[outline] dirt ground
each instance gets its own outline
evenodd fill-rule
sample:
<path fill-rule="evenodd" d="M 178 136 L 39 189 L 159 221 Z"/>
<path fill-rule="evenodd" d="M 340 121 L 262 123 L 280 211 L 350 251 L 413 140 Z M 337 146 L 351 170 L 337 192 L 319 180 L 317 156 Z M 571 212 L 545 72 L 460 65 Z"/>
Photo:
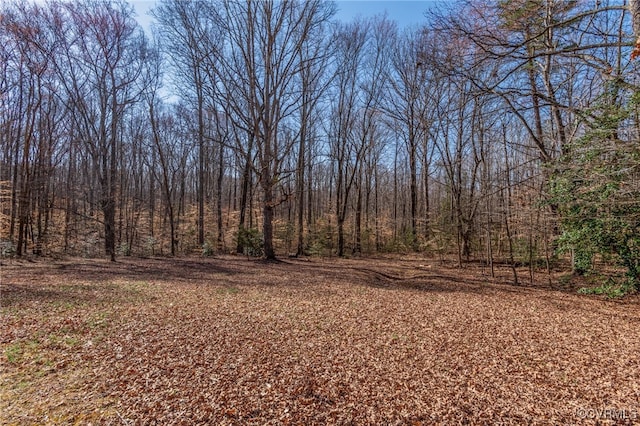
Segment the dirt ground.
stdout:
<path fill-rule="evenodd" d="M 504 269 L 496 280 L 489 277 L 487 269 L 471 265 L 461 269 L 416 257 L 361 259 L 287 259 L 277 264 L 226 255 L 218 258 L 121 259 L 114 264 L 101 260 L 72 259 L 46 262 L 4 261 L 1 272 L 0 375 L 0 424 L 120 424 L 124 425 L 279 424 L 629 424 L 640 423 L 640 303 L 637 296 L 619 300 L 580 295 L 541 274 L 531 286 L 507 285 L 509 271 Z"/>

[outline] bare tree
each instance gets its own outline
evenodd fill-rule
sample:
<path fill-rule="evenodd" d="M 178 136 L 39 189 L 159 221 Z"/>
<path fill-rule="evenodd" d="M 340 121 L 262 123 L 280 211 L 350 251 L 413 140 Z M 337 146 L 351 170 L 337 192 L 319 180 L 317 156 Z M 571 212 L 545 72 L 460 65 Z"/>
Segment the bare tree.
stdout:
<path fill-rule="evenodd" d="M 366 145 L 357 143 L 355 132 L 357 109 L 359 105 L 358 92 L 359 79 L 364 65 L 365 46 L 368 29 L 368 24 L 361 22 L 357 22 L 341 27 L 337 35 L 337 50 L 335 86 L 335 99 L 333 107 L 330 132 L 331 136 L 331 156 L 334 166 L 336 195 L 335 196 L 338 239 L 338 256 L 343 256 L 345 247 L 344 230 L 344 225 L 348 209 L 348 203 Z"/>
<path fill-rule="evenodd" d="M 220 22 L 227 35 L 226 50 L 220 59 L 220 81 L 225 87 L 227 115 L 239 127 L 250 133 L 255 138 L 256 160 L 253 165 L 258 176 L 262 194 L 262 205 L 264 254 L 267 259 L 274 259 L 276 255 L 273 243 L 273 229 L 274 209 L 281 202 L 288 199 L 290 195 L 282 184 L 284 160 L 293 148 L 294 140 L 284 136 L 288 122 L 299 107 L 301 94 L 296 78 L 305 64 L 300 62 L 300 52 L 305 44 L 328 21 L 334 10 L 329 4 L 315 0 L 306 2 L 288 1 L 265 1 L 253 3 L 224 2 L 224 19 Z"/>
<path fill-rule="evenodd" d="M 299 112 L 298 149 L 298 155 L 296 167 L 297 227 L 297 255 L 304 255 L 305 247 L 304 240 L 305 198 L 307 202 L 311 195 L 309 189 L 312 178 L 311 173 L 305 174 L 310 166 L 314 129 L 318 127 L 313 117 L 314 113 L 319 113 L 318 104 L 322 96 L 326 91 L 331 81 L 327 71 L 330 62 L 333 44 L 327 42 L 327 34 L 323 31 L 319 31 L 307 39 L 300 47 L 299 51 L 300 71 L 300 86 L 301 94 Z M 307 205 L 308 213 L 310 215 L 310 207 Z"/>
<path fill-rule="evenodd" d="M 47 28 L 48 13 L 44 6 L 21 4 L 6 9 L 2 16 L 4 41 L 2 51 L 6 60 L 3 68 L 5 75 L 2 86 L 2 97 L 11 102 L 3 102 L 2 112 L 4 117 L 6 145 L 3 154 L 6 170 L 10 172 L 11 196 L 10 223 L 8 236 L 11 241 L 17 236 L 16 252 L 19 256 L 26 252 L 29 240 L 33 245 L 33 254 L 41 254 L 47 238 L 55 193 L 51 190 L 54 176 L 57 148 L 63 135 L 64 110 L 55 95 L 56 87 L 51 38 Z"/>
<path fill-rule="evenodd" d="M 418 241 L 418 217 L 419 195 L 418 178 L 419 167 L 423 168 L 425 187 L 425 219 L 427 223 L 424 234 L 428 236 L 428 170 L 430 162 L 430 130 L 435 119 L 434 113 L 437 109 L 435 103 L 435 96 L 430 95 L 437 92 L 436 83 L 433 77 L 435 73 L 430 60 L 430 56 L 426 53 L 427 45 L 424 30 L 409 32 L 398 38 L 393 50 L 391 86 L 393 94 L 386 112 L 399 126 L 401 136 L 406 148 L 409 162 L 410 183 L 409 187 L 411 203 L 410 207 L 412 246 L 416 250 Z"/>
<path fill-rule="evenodd" d="M 113 262 L 116 254 L 116 200 L 118 185 L 118 152 L 120 145 L 119 135 L 125 110 L 139 98 L 142 88 L 138 85 L 144 64 L 147 49 L 144 35 L 134 19 L 132 8 L 123 2 L 109 2 L 105 0 L 88 0 L 80 2 L 64 4 L 54 11 L 59 19 L 52 19 L 52 25 L 60 25 L 54 29 L 60 51 L 56 54 L 56 68 L 66 96 L 66 104 L 79 135 L 90 155 L 100 184 L 99 204 L 103 214 L 105 252 Z"/>
<path fill-rule="evenodd" d="M 209 2 L 197 1 L 163 0 L 153 13 L 159 24 L 157 28 L 166 55 L 170 58 L 173 69 L 174 83 L 181 96 L 193 101 L 197 118 L 196 134 L 198 150 L 197 172 L 198 230 L 198 245 L 203 246 L 204 240 L 206 167 L 205 163 L 207 136 L 207 106 L 211 104 L 211 96 L 215 89 L 211 76 L 214 71 L 211 66 L 217 55 L 217 36 L 215 22 L 215 10 Z"/>

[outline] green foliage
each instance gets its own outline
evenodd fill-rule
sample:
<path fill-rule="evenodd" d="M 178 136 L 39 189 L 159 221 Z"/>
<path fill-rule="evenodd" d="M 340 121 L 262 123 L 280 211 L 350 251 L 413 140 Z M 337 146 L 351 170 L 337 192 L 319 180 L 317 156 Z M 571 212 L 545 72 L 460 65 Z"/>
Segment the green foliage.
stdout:
<path fill-rule="evenodd" d="M 157 239 L 152 236 L 148 236 L 145 240 L 145 244 L 144 245 L 146 254 L 149 255 L 153 254 L 155 251 L 155 249 L 159 242 Z"/>
<path fill-rule="evenodd" d="M 243 247 L 245 255 L 255 257 L 260 257 L 264 254 L 263 249 L 264 242 L 261 234 L 258 229 L 254 228 L 240 228 L 237 235 L 237 240 L 239 244 Z"/>
<path fill-rule="evenodd" d="M 321 256 L 324 254 L 326 247 L 325 241 L 321 239 L 315 238 L 311 240 L 307 246 L 307 253 L 312 256 Z"/>
<path fill-rule="evenodd" d="M 608 278 L 606 282 L 599 286 L 595 287 L 585 287 L 578 290 L 579 294 L 604 295 L 610 299 L 622 297 L 629 293 L 633 292 L 635 289 L 635 285 L 633 281 L 629 279 L 621 283 L 617 282 L 611 278 Z"/>
<path fill-rule="evenodd" d="M 613 87 L 603 98 L 601 103 L 585 113 L 588 130 L 584 136 L 569 146 L 550 183 L 551 203 L 558 205 L 563 233 L 558 242 L 559 251 L 573 251 L 575 273 L 585 273 L 591 271 L 593 255 L 599 254 L 625 268 L 629 279 L 636 287 L 640 286 L 640 145 L 635 141 L 625 141 L 620 138 L 621 128 L 630 115 L 629 108 L 636 108 L 633 100 L 625 105 L 619 100 L 620 92 L 619 87 Z"/>
<path fill-rule="evenodd" d="M 7 347 L 4 352 L 8 362 L 13 364 L 19 362 L 22 358 L 23 351 L 22 350 L 21 346 L 17 343 L 7 346 Z"/>
<path fill-rule="evenodd" d="M 408 253 L 414 251 L 417 246 L 411 229 L 405 226 L 398 234 L 395 238 L 391 239 L 384 247 L 384 251 L 396 253 Z"/>
<path fill-rule="evenodd" d="M 295 237 L 296 233 L 296 229 L 295 225 L 291 222 L 288 221 L 276 227 L 275 235 L 277 239 L 283 241 L 288 251 L 291 251 L 291 247 Z"/>
<path fill-rule="evenodd" d="M 118 247 L 117 252 L 119 255 L 124 256 L 131 256 L 131 249 L 130 245 L 126 242 L 122 242 Z"/>
<path fill-rule="evenodd" d="M 16 251 L 15 248 L 14 244 L 9 240 L 0 240 L 0 257 L 12 257 L 14 256 Z"/>
<path fill-rule="evenodd" d="M 573 272 L 579 275 L 584 275 L 592 270 L 594 255 L 599 251 L 593 240 L 589 231 L 589 226 L 571 226 L 572 224 L 564 221 L 565 228 L 562 234 L 558 240 L 558 251 L 560 254 L 570 252 L 572 253 L 573 267 Z"/>
<path fill-rule="evenodd" d="M 202 245 L 202 255 L 206 257 L 209 257 L 213 255 L 214 253 L 214 249 L 212 243 L 211 245 L 208 241 L 204 241 L 206 242 Z"/>
<path fill-rule="evenodd" d="M 4 354 L 8 362 L 14 364 L 22 362 L 29 359 L 40 359 L 39 350 L 40 352 L 40 341 L 36 339 L 29 339 L 31 340 L 18 341 L 7 346 L 4 351 Z"/>
<path fill-rule="evenodd" d="M 311 229 L 307 235 L 306 242 L 306 250 L 309 255 L 316 256 L 323 256 L 329 254 L 333 245 L 332 238 L 335 230 L 333 226 L 322 221 L 317 226 Z"/>

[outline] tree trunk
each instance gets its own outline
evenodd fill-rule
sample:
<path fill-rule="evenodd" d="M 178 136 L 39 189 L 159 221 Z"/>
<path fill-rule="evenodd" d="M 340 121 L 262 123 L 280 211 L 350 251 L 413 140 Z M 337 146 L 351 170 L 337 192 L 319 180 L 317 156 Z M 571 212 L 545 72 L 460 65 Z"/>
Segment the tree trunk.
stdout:
<path fill-rule="evenodd" d="M 410 128 L 409 131 L 409 155 L 410 177 L 410 199 L 411 207 L 410 205 L 411 223 L 411 246 L 413 250 L 417 250 L 417 209 L 418 205 L 417 182 L 417 158 L 414 130 Z"/>
<path fill-rule="evenodd" d="M 362 233 L 361 229 L 362 219 L 362 185 L 363 183 L 361 179 L 357 187 L 357 195 L 355 217 L 355 231 L 354 229 L 355 237 L 355 242 L 354 246 L 352 250 L 353 254 L 362 254 L 362 246 L 361 239 Z"/>
<path fill-rule="evenodd" d="M 249 140 L 248 143 L 247 152 L 245 155 L 245 162 L 242 179 L 241 195 L 239 216 L 238 235 L 239 237 L 245 231 L 246 213 L 247 212 L 251 177 L 251 154 L 253 143 L 253 135 L 248 135 Z M 243 238 L 237 238 L 236 253 L 240 254 L 244 253 Z M 250 220 L 251 218 L 251 211 L 250 214 Z"/>
<path fill-rule="evenodd" d="M 337 256 L 342 257 L 344 256 L 344 218 L 342 218 L 338 217 L 337 221 L 338 241 L 338 245 Z"/>
<path fill-rule="evenodd" d="M 299 256 L 304 254 L 304 224 L 305 190 L 305 171 L 306 167 L 305 163 L 306 151 L 306 127 L 307 105 L 303 101 L 302 110 L 302 120 L 300 132 L 300 141 L 298 149 L 297 170 L 297 180 L 296 178 L 297 194 L 297 245 L 296 254 Z"/>
<path fill-rule="evenodd" d="M 204 119 L 202 87 L 199 87 L 197 96 L 198 98 L 198 160 L 198 191 L 197 195 L 198 201 L 198 243 L 201 248 L 204 243 L 204 227 L 205 183 L 205 173 L 204 169 L 205 163 L 204 123 Z M 198 76 L 196 79 L 196 84 L 201 84 L 198 70 L 195 71 Z"/>
<path fill-rule="evenodd" d="M 274 210 L 273 187 L 268 184 L 263 185 L 264 198 L 263 207 L 263 227 L 264 249 L 264 257 L 268 260 L 275 260 L 276 258 L 275 250 L 273 244 L 273 226 Z"/>
<path fill-rule="evenodd" d="M 220 253 L 223 250 L 224 246 L 223 221 L 222 204 L 222 196 L 224 172 L 224 145 L 221 140 L 219 145 L 218 160 L 217 192 L 216 214 L 217 216 L 217 249 Z"/>

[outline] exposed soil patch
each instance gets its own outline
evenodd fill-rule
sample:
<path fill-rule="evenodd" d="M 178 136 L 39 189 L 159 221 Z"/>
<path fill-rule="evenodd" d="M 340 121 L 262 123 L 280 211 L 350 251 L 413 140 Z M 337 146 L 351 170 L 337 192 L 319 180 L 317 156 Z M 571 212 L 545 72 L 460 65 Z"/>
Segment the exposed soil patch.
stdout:
<path fill-rule="evenodd" d="M 525 287 L 508 286 L 508 270 L 492 280 L 481 267 L 446 268 L 425 259 L 407 258 L 297 260 L 269 263 L 231 256 L 211 259 L 124 259 L 116 263 L 79 259 L 50 263 L 12 263 L 2 265 L 0 345 L 0 424 L 348 424 L 578 424 L 589 423 L 630 424 L 640 421 L 640 311 L 637 296 L 616 302 L 549 288 L 545 277 Z"/>

